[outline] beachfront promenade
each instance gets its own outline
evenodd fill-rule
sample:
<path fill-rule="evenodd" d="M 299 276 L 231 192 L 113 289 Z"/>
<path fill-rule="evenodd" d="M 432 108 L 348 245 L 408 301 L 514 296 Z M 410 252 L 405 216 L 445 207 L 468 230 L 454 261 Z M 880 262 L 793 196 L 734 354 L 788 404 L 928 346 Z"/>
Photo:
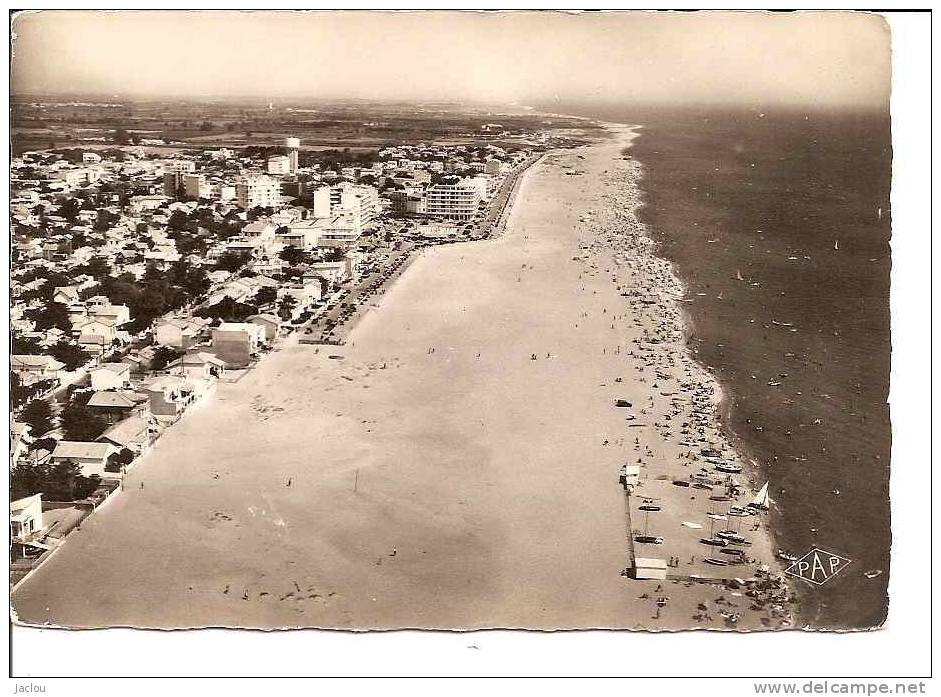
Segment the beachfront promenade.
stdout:
<path fill-rule="evenodd" d="M 387 287 L 405 271 L 415 255 L 428 246 L 436 246 L 442 244 L 455 244 L 495 237 L 504 233 L 511 207 L 522 177 L 530 168 L 545 157 L 544 152 L 533 155 L 512 170 L 487 206 L 484 215 L 465 236 L 432 243 L 403 242 L 388 255 L 381 268 L 358 280 L 348 291 L 341 301 L 316 317 L 299 329 L 299 342 L 305 344 L 342 344 L 356 323 L 372 305 L 374 296 L 381 296 Z"/>

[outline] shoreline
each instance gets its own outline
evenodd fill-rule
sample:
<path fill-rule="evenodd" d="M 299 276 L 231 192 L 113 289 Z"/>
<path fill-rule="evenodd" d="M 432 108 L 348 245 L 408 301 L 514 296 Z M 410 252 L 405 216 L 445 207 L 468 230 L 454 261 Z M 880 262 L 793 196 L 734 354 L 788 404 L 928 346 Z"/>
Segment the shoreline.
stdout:
<path fill-rule="evenodd" d="M 626 147 L 621 150 L 622 158 L 630 161 L 633 172 L 626 183 L 628 202 L 623 202 L 628 220 L 627 227 L 634 228 L 637 240 L 645 240 L 649 244 L 638 244 L 634 249 L 637 255 L 634 260 L 646 258 L 660 265 L 661 273 L 653 278 L 656 292 L 669 297 L 665 302 L 674 308 L 677 319 L 673 327 L 678 337 L 679 354 L 702 375 L 701 384 L 711 385 L 711 420 L 715 433 L 707 439 L 709 447 L 721 450 L 724 456 L 741 463 L 743 474 L 753 490 L 759 486 L 764 473 L 740 436 L 731 429 L 724 413 L 730 409 L 732 396 L 729 389 L 710 368 L 699 360 L 689 341 L 695 334 L 695 322 L 682 301 L 688 293 L 688 286 L 673 263 L 658 254 L 659 243 L 649 237 L 648 227 L 640 220 L 640 212 L 645 204 L 643 187 L 644 165 L 630 156 L 631 142 L 638 134 L 639 127 L 626 124 L 603 123 L 606 129 L 617 131 L 627 130 L 632 136 Z M 772 552 L 776 547 L 776 531 L 770 520 L 773 514 L 769 512 L 763 516 L 767 522 L 760 533 L 765 537 L 764 553 L 760 559 L 768 578 L 775 578 L 779 588 L 785 587 L 793 593 L 792 585 L 786 582 L 782 574 L 784 566 Z M 782 628 L 794 627 L 794 613 L 789 610 L 778 614 Z M 663 359 L 669 354 L 660 352 L 659 358 Z M 706 580 L 697 573 L 696 580 Z M 721 578 L 721 574 L 716 574 L 714 578 Z M 733 587 L 739 586 L 737 580 Z"/>
<path fill-rule="evenodd" d="M 673 629 L 729 627 L 719 615 L 690 622 L 721 586 L 666 580 L 670 601 L 660 608 L 658 582 L 622 578 L 632 547 L 617 470 L 631 451 L 622 441 L 634 433 L 610 399 L 626 390 L 650 398 L 655 410 L 670 409 L 670 398 L 629 372 L 640 365 L 606 349 L 608 339 L 619 345 L 657 328 L 656 319 L 637 314 L 600 268 L 619 252 L 578 219 L 605 209 L 613 222 L 621 213 L 612 196 L 611 162 L 616 140 L 550 154 L 520 182 L 519 197 L 508 213 L 506 234 L 475 245 L 443 245 L 416 257 L 413 269 L 391 286 L 380 307 L 355 324 L 355 340 L 335 350 L 337 358 L 295 343 L 283 346 L 237 383 L 221 385 L 210 409 L 202 409 L 182 421 L 129 477 L 132 494 L 121 496 L 18 590 L 15 606 L 21 622 L 95 626 L 393 629 L 411 627 L 461 629 L 512 627 L 547 630 L 586 628 Z M 572 257 L 582 244 L 597 244 L 596 273 Z M 642 435 L 667 463 L 674 452 L 650 428 Z M 679 516 L 693 520 L 675 486 L 664 494 Z M 144 591 L 160 602 L 152 612 L 138 601 Z M 616 330 L 607 308 L 626 307 Z M 718 612 L 739 612 L 743 592 Z M 759 613 L 736 627 L 759 627 Z M 625 383 L 610 382 L 622 370 Z"/>

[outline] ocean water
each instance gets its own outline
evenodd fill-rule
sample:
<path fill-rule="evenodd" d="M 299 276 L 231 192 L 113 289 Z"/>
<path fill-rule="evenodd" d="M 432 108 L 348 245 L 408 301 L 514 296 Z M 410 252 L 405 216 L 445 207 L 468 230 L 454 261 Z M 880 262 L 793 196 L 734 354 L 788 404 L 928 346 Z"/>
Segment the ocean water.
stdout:
<path fill-rule="evenodd" d="M 689 348 L 722 382 L 727 398 L 724 425 L 770 483 L 773 522 L 780 546 L 799 556 L 816 546 L 852 559 L 850 566 L 820 587 L 798 581 L 800 623 L 821 628 L 865 628 L 880 625 L 886 617 L 891 536 L 888 486 L 891 433 L 887 402 L 890 362 L 890 230 L 891 143 L 889 114 L 857 111 L 829 112 L 771 109 L 691 109 L 680 111 L 628 108 L 590 109 L 554 106 L 553 110 L 644 126 L 628 154 L 643 163 L 645 205 L 641 217 L 688 287 Z"/>

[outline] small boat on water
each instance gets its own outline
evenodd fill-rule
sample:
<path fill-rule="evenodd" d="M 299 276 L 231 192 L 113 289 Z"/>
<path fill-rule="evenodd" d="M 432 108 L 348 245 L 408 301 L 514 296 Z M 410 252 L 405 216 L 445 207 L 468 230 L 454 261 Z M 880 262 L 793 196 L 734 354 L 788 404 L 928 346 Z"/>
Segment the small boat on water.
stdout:
<path fill-rule="evenodd" d="M 690 487 L 690 483 L 688 481 L 680 480 L 674 480 L 672 485 L 683 487 Z"/>
<path fill-rule="evenodd" d="M 880 569 L 875 569 L 864 572 L 864 576 L 868 579 L 872 579 L 879 576 L 884 572 Z"/>
<path fill-rule="evenodd" d="M 739 517 L 745 517 L 753 515 L 753 511 L 746 508 L 741 507 L 737 506 L 731 506 L 728 512 L 728 515 Z"/>
<path fill-rule="evenodd" d="M 791 562 L 795 562 L 799 559 L 797 556 L 790 554 L 781 549 L 778 549 L 776 555 L 780 559 Z"/>
<path fill-rule="evenodd" d="M 727 560 L 709 557 L 704 559 L 706 563 L 719 566 L 729 566 L 729 561 Z"/>
<path fill-rule="evenodd" d="M 747 504 L 750 508 L 762 510 L 769 510 L 770 498 L 768 492 L 769 482 L 766 482 L 761 488 L 751 502 Z"/>
<path fill-rule="evenodd" d="M 639 510 L 643 511 L 654 512 L 662 510 L 659 505 L 651 504 L 645 504 L 640 506 L 639 505 Z"/>
<path fill-rule="evenodd" d="M 722 472 L 732 474 L 742 473 L 742 467 L 734 463 L 728 462 L 723 462 L 717 464 L 714 466 L 716 470 Z"/>

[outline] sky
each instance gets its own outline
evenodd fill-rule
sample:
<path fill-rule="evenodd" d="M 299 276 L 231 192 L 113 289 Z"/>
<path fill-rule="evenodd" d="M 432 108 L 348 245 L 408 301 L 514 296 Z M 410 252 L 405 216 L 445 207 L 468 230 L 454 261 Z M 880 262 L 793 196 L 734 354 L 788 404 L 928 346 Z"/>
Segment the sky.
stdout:
<path fill-rule="evenodd" d="M 257 97 L 268 99 L 368 98 L 536 103 L 550 100 L 619 102 L 627 100 L 650 104 L 715 103 L 887 107 L 891 72 L 889 28 L 881 17 L 861 13 L 635 12 L 574 13 L 552 12 L 349 12 L 43 11 L 15 17 L 11 87 L 13 94 L 93 94 L 132 97 Z"/>

